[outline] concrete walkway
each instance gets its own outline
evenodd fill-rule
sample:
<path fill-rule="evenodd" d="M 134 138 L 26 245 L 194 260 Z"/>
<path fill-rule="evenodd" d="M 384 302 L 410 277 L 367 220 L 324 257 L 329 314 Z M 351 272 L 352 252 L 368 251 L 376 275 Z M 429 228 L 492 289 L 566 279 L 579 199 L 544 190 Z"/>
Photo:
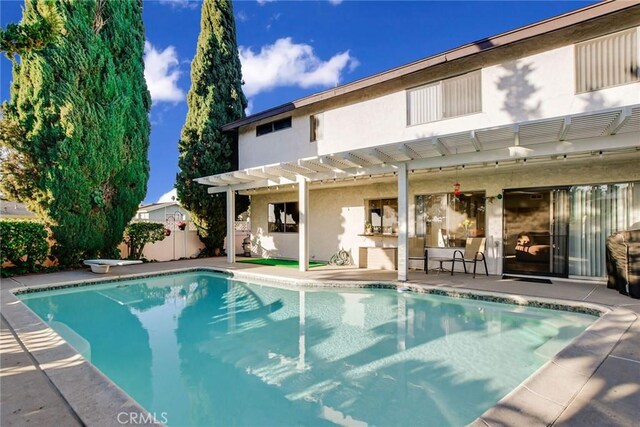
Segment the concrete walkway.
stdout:
<path fill-rule="evenodd" d="M 1 400 L 0 423 L 3 427 L 32 425 L 33 426 L 78 426 L 82 424 L 58 391 L 21 345 L 3 317 L 0 320 L 0 390 Z"/>
<path fill-rule="evenodd" d="M 473 280 L 472 275 L 427 274 L 415 271 L 410 273 L 410 284 L 436 286 L 445 289 L 463 288 L 505 294 L 549 298 L 559 301 L 578 301 L 594 303 L 613 308 L 626 308 L 637 315 L 619 341 L 611 345 L 611 350 L 575 396 L 563 408 L 561 415 L 555 420 L 555 425 L 570 426 L 637 426 L 640 418 L 640 321 L 637 316 L 640 312 L 640 301 L 623 296 L 599 283 L 554 280 L 552 284 L 536 283 L 480 276 Z M 78 425 L 78 419 L 44 372 L 30 356 L 3 319 L 2 328 L 2 362 L 0 370 L 1 380 L 2 425 Z M 334 282 L 359 280 L 363 281 L 394 282 L 397 272 L 326 266 L 303 272 L 289 268 L 260 266 L 252 264 L 238 263 L 230 266 L 221 258 L 154 263 L 114 268 L 109 275 L 96 275 L 87 270 L 82 270 L 41 275 L 32 275 L 2 280 L 0 287 L 4 296 L 7 290 L 27 286 L 41 286 L 80 281 L 94 281 L 131 275 L 168 271 L 201 266 L 225 268 L 265 276 Z M 517 425 L 522 419 L 516 406 L 504 419 L 513 421 L 505 425 Z M 6 306 L 6 298 L 2 305 L 3 315 L 14 308 Z M 541 405 L 558 405 L 555 401 L 542 399 Z M 487 426 L 500 424 L 482 420 Z"/>

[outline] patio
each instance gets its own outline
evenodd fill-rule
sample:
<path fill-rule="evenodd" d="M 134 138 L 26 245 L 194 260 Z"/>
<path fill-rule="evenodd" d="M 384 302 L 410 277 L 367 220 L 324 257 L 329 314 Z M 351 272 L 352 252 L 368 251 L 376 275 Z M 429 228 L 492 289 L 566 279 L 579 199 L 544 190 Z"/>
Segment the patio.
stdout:
<path fill-rule="evenodd" d="M 636 423 L 640 406 L 640 323 L 636 316 L 640 311 L 640 302 L 621 295 L 600 283 L 588 282 L 556 281 L 546 284 L 514 280 L 502 280 L 497 276 L 478 276 L 474 279 L 468 274 L 426 274 L 422 271 L 410 271 L 408 285 L 435 287 L 445 290 L 463 289 L 500 294 L 597 304 L 614 309 L 614 318 L 604 325 L 612 329 L 593 328 L 591 346 L 586 353 L 594 357 L 576 357 L 567 361 L 571 365 L 555 364 L 555 380 L 561 385 L 572 380 L 572 370 L 562 367 L 594 364 L 595 373 L 584 379 L 585 384 L 576 395 L 555 398 L 543 397 L 528 382 L 522 391 L 531 395 L 525 400 L 510 399 L 511 406 L 504 405 L 494 408 L 495 418 L 485 418 L 476 425 L 548 425 L 551 410 L 561 410 L 560 417 L 550 419 L 553 425 L 609 425 L 630 426 Z M 266 278 L 279 278 L 336 283 L 354 281 L 394 282 L 398 276 L 396 271 L 366 270 L 349 267 L 322 266 L 305 272 L 294 269 L 242 263 L 227 264 L 224 257 L 117 267 L 109 275 L 95 275 L 88 270 L 84 270 L 25 276 L 2 280 L 2 365 L 0 371 L 2 382 L 2 411 L 0 423 L 4 426 L 49 424 L 54 420 L 56 425 L 81 425 L 79 416 L 52 381 L 48 373 L 54 364 L 69 369 L 75 362 L 61 352 L 43 330 L 33 330 L 33 324 L 25 324 L 25 318 L 9 290 L 25 286 L 40 286 L 81 281 L 96 281 L 130 275 L 146 274 L 199 267 L 214 267 Z M 139 410 L 133 401 L 112 400 L 116 393 L 98 378 L 95 383 L 104 388 L 104 403 L 113 410 Z M 100 418 L 100 408 L 90 408 L 102 425 L 118 425 L 117 420 Z M 47 350 L 53 354 L 47 364 L 38 361 Z M 25 330 L 32 334 L 23 342 L 18 336 L 25 337 Z M 37 352 L 27 353 L 26 348 L 34 348 L 35 339 Z M 614 323 L 623 329 L 613 333 Z"/>

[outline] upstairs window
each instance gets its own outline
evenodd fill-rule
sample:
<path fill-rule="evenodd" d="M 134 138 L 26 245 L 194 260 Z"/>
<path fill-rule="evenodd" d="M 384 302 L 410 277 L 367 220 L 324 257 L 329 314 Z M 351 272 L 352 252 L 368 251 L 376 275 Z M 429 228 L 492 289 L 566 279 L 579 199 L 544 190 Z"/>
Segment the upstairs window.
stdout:
<path fill-rule="evenodd" d="M 287 117 L 282 119 L 256 126 L 256 136 L 261 136 L 270 133 L 278 131 L 292 127 L 292 122 L 291 117 Z"/>
<path fill-rule="evenodd" d="M 478 70 L 473 72 L 440 81 L 416 88 L 407 90 L 407 125 L 416 125 L 469 114 L 481 112 L 482 108 L 481 95 L 481 72 Z"/>
<path fill-rule="evenodd" d="M 579 43 L 575 45 L 576 93 L 582 93 L 630 83 L 640 80 L 640 75 L 638 57 L 638 29 L 632 29 L 616 33 Z"/>
<path fill-rule="evenodd" d="M 310 142 L 315 142 L 322 139 L 322 125 L 323 113 L 320 114 L 310 115 Z"/>

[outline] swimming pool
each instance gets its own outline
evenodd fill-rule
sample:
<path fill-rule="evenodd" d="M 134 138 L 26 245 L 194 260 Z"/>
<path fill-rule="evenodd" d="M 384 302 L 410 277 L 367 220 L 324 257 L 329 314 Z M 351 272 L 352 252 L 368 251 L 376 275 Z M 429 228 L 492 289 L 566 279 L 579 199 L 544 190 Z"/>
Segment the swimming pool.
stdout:
<path fill-rule="evenodd" d="M 593 322 L 595 317 L 581 314 L 381 289 L 320 289 L 292 290 L 243 282 L 216 273 L 196 272 L 21 295 L 24 302 L 107 376 L 153 414 L 166 414 L 167 425 L 356 425 L 463 425 L 472 421 L 531 374 Z"/>

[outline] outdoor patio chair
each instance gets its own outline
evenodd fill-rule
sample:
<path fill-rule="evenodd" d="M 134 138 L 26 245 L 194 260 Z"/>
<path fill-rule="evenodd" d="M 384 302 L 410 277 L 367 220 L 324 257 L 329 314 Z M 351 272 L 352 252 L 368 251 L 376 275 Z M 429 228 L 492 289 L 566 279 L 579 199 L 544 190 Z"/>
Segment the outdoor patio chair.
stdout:
<path fill-rule="evenodd" d="M 451 271 L 451 275 L 453 275 L 456 261 L 462 262 L 465 274 L 467 272 L 466 263 L 473 263 L 473 277 L 475 278 L 476 274 L 477 264 L 480 260 L 484 265 L 485 273 L 488 277 L 488 271 L 485 254 L 484 254 L 486 242 L 486 238 L 467 238 L 464 250 L 464 254 L 461 250 L 454 251 L 453 258 L 441 261 L 443 262 L 452 262 Z"/>
<path fill-rule="evenodd" d="M 409 239 L 408 256 L 409 260 L 420 260 L 424 261 L 424 269 L 426 273 L 428 270 L 428 262 L 426 258 L 425 238 L 419 237 L 413 237 Z"/>

